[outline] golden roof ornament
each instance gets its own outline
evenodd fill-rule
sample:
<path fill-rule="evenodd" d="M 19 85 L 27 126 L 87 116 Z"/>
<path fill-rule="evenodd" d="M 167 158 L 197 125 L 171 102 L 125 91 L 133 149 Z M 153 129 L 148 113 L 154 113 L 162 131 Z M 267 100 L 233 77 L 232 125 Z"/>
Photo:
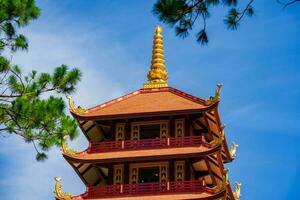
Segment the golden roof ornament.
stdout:
<path fill-rule="evenodd" d="M 61 147 L 61 152 L 62 150 L 63 154 L 70 156 L 72 156 L 72 157 L 76 155 L 77 152 L 76 151 L 71 149 L 68 147 L 67 138 L 69 136 L 64 136 L 63 139 Z"/>
<path fill-rule="evenodd" d="M 164 53 L 163 44 L 162 27 L 160 26 L 156 26 L 155 31 L 155 33 L 153 41 L 153 46 L 152 55 L 151 66 L 150 71 L 149 71 L 147 76 L 148 78 L 148 82 L 144 84 L 144 88 L 155 88 L 168 87 L 168 77 L 165 65 Z"/>
<path fill-rule="evenodd" d="M 217 192 L 219 192 L 225 189 L 226 189 L 226 188 L 229 183 L 228 173 L 228 169 L 225 169 L 224 171 L 224 175 L 222 177 L 222 182 L 214 187 L 213 189 Z"/>
<path fill-rule="evenodd" d="M 217 146 L 221 145 L 225 138 L 225 133 L 224 128 L 225 130 L 225 125 L 223 125 L 225 124 L 221 125 L 220 136 L 214 139 L 210 144 L 213 146 Z"/>
<path fill-rule="evenodd" d="M 62 189 L 62 181 L 61 183 L 62 179 L 60 177 L 56 177 L 54 178 L 56 182 L 55 187 L 55 188 L 54 192 L 57 199 L 62 200 L 70 200 L 72 199 L 72 195 L 68 193 L 63 192 Z"/>
<path fill-rule="evenodd" d="M 242 184 L 236 181 L 235 182 L 235 191 L 233 193 L 235 199 L 238 200 L 240 199 L 241 195 L 241 186 Z"/>
<path fill-rule="evenodd" d="M 82 108 L 79 106 L 77 106 L 76 108 L 75 103 L 72 97 L 68 95 L 68 96 L 65 97 L 69 100 L 69 108 L 71 112 L 75 113 L 81 115 L 79 114 L 84 114 L 86 111 L 86 109 Z"/>
<path fill-rule="evenodd" d="M 217 88 L 215 92 L 215 96 L 211 96 L 209 99 L 205 100 L 205 105 L 206 105 L 208 106 L 213 104 L 219 101 L 220 99 L 221 87 L 222 89 L 223 84 L 217 84 Z"/>
<path fill-rule="evenodd" d="M 232 145 L 230 150 L 230 154 L 232 158 L 235 158 L 236 156 L 237 149 L 239 145 L 234 142 L 232 142 Z"/>

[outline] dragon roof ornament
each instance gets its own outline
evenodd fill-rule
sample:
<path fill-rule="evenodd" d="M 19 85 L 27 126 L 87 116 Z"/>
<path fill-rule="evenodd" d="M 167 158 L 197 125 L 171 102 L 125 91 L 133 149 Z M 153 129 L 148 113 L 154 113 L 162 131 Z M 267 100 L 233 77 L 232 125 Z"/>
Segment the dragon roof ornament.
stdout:
<path fill-rule="evenodd" d="M 54 180 L 56 181 L 55 188 L 54 192 L 57 199 L 62 200 L 72 200 L 72 195 L 68 193 L 62 191 L 62 179 L 59 177 L 55 177 Z"/>
<path fill-rule="evenodd" d="M 79 106 L 77 106 L 76 108 L 75 103 L 72 97 L 68 95 L 68 96 L 65 97 L 68 99 L 69 103 L 69 107 L 70 111 L 74 113 L 79 115 L 82 114 L 86 113 L 87 111 L 87 110 Z"/>
<path fill-rule="evenodd" d="M 67 140 L 68 136 L 64 136 L 63 139 L 61 147 L 61 152 L 62 150 L 63 154 L 70 156 L 72 156 L 72 157 L 76 155 L 77 152 L 76 151 L 69 148 L 68 145 Z"/>
<path fill-rule="evenodd" d="M 217 88 L 215 92 L 215 95 L 210 97 L 208 97 L 210 98 L 205 100 L 205 105 L 208 106 L 213 104 L 219 101 L 220 99 L 221 91 L 221 87 L 222 89 L 223 84 L 217 84 Z"/>

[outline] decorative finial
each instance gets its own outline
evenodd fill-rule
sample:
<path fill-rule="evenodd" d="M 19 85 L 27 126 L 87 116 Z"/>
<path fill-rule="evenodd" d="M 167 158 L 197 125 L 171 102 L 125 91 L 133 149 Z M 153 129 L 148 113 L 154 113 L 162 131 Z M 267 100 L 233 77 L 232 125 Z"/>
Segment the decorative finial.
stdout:
<path fill-rule="evenodd" d="M 238 200 L 240 199 L 241 195 L 241 186 L 242 184 L 236 181 L 235 182 L 235 191 L 233 193 L 235 199 Z"/>
<path fill-rule="evenodd" d="M 214 97 L 212 96 L 208 99 L 205 101 L 205 105 L 206 105 L 208 106 L 213 104 L 219 101 L 220 99 L 221 87 L 222 89 L 223 84 L 217 84 L 217 88 L 215 92 L 215 96 Z"/>
<path fill-rule="evenodd" d="M 232 142 L 232 145 L 230 150 L 230 154 L 232 158 L 235 158 L 236 156 L 237 148 L 239 145 L 234 142 Z"/>
<path fill-rule="evenodd" d="M 78 114 L 84 114 L 86 111 L 86 109 L 79 107 L 81 106 L 76 107 L 75 104 L 75 103 L 72 97 L 68 95 L 68 96 L 65 97 L 69 100 L 69 108 L 71 112 Z"/>
<path fill-rule="evenodd" d="M 149 71 L 147 76 L 148 78 L 148 82 L 144 84 L 144 88 L 155 88 L 168 87 L 168 82 L 167 84 L 168 77 L 165 65 L 164 53 L 163 44 L 163 38 L 161 34 L 162 32 L 162 27 L 160 26 L 156 26 L 155 31 L 155 33 L 153 41 L 153 46 L 152 55 L 151 66 L 150 71 Z"/>
<path fill-rule="evenodd" d="M 63 154 L 70 156 L 75 156 L 77 152 L 76 151 L 69 148 L 68 145 L 67 140 L 68 136 L 64 136 L 63 139 L 61 147 L 61 152 L 62 150 Z"/>
<path fill-rule="evenodd" d="M 62 181 L 61 183 L 62 179 L 60 177 L 56 177 L 54 178 L 56 182 L 55 187 L 55 188 L 54 192 L 57 199 L 62 200 L 70 200 L 72 199 L 72 195 L 68 193 L 63 192 L 62 189 Z"/>

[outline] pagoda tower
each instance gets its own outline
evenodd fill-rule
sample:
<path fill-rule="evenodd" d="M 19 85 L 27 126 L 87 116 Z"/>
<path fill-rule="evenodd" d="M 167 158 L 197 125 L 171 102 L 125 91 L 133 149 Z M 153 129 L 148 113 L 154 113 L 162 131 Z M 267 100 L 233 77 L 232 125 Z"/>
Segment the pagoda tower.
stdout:
<path fill-rule="evenodd" d="M 206 100 L 193 96 L 168 85 L 168 76 L 165 64 L 163 45 L 162 27 L 156 26 L 153 43 L 152 58 L 150 70 L 147 76 L 148 80 L 141 89 L 88 109 L 76 107 L 72 98 L 68 96 L 71 115 L 77 120 L 79 126 L 89 142 L 89 147 L 80 153 L 69 148 L 65 139 L 62 148 L 63 156 L 81 179 L 86 187 L 86 193 L 76 196 L 63 192 L 61 178 L 56 177 L 55 196 L 56 200 L 84 200 L 88 199 L 101 200 L 136 200 L 140 199 L 147 200 L 181 200 L 185 199 L 216 200 L 238 200 L 240 196 L 240 183 L 236 182 L 235 191 L 232 191 L 224 164 L 233 161 L 237 147 L 235 143 L 230 150 L 225 137 L 224 129 L 218 113 L 218 108 L 220 97 L 221 84 L 217 85 L 215 94 Z"/>

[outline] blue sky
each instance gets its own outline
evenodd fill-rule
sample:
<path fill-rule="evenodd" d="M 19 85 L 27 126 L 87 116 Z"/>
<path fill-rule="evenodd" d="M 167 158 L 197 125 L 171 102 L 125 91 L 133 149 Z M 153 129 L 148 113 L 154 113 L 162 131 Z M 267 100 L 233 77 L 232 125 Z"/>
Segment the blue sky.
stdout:
<path fill-rule="evenodd" d="M 227 142 L 236 141 L 240 146 L 235 161 L 227 165 L 231 182 L 237 180 L 242 182 L 242 191 L 243 199 L 270 199 L 274 200 L 293 199 L 300 199 L 298 178 L 300 178 L 300 127 L 300 110 L 299 106 L 300 94 L 299 84 L 300 76 L 300 4 L 284 9 L 273 1 L 260 0 L 255 2 L 256 15 L 251 19 L 245 19 L 237 32 L 227 31 L 223 22 L 224 9 L 215 9 L 208 23 L 209 45 L 204 47 L 197 44 L 195 40 L 195 32 L 191 33 L 190 37 L 184 40 L 175 37 L 173 30 L 164 25 L 164 34 L 166 62 L 169 75 L 169 81 L 172 86 L 197 96 L 205 98 L 213 94 L 216 84 L 220 82 L 224 84 L 220 106 L 221 120 L 227 125 L 226 132 Z M 83 78 L 74 97 L 77 103 L 84 107 L 88 107 L 140 88 L 145 81 L 150 62 L 153 30 L 158 21 L 150 12 L 154 1 L 144 1 L 136 0 L 124 1 L 45 0 L 37 2 L 43 12 L 40 18 L 22 31 L 26 34 L 30 42 L 29 51 L 12 55 L 14 62 L 23 66 L 27 71 L 34 68 L 40 71 L 51 71 L 61 63 L 80 68 L 83 73 Z M 1 199 L 17 200 L 24 199 L 38 200 L 43 199 L 53 199 L 54 176 L 61 176 L 63 180 L 63 190 L 75 195 L 84 192 L 84 185 L 64 159 L 58 149 L 52 149 L 49 153 L 49 159 L 42 164 L 35 161 L 33 147 L 13 135 L 0 140 L 0 193 Z M 82 135 L 70 144 L 74 149 L 85 150 L 87 143 Z"/>

